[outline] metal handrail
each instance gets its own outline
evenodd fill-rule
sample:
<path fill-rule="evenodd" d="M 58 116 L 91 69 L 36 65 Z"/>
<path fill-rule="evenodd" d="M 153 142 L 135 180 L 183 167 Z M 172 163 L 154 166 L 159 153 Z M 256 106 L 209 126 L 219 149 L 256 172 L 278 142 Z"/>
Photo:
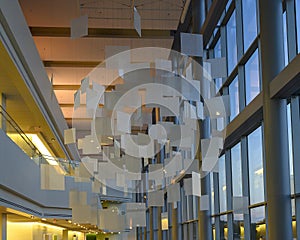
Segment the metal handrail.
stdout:
<path fill-rule="evenodd" d="M 22 138 L 26 143 L 33 151 L 35 153 L 40 156 L 41 155 L 42 155 L 38 149 L 37 148 L 23 131 L 14 120 L 5 110 L 0 104 L 0 113 L 3 117 L 14 129 Z"/>
<path fill-rule="evenodd" d="M 72 160 L 68 160 L 51 156 L 46 156 L 42 154 L 30 139 L 26 134 L 19 126 L 10 115 L 6 112 L 4 108 L 0 105 L 0 116 L 4 117 L 3 118 L 16 132 L 24 141 L 29 147 L 32 151 L 33 154 L 34 155 L 29 157 L 38 156 L 40 160 L 39 163 L 40 165 L 42 159 L 46 160 L 48 159 L 56 161 L 59 164 L 64 168 L 66 172 L 70 173 L 70 169 L 67 169 L 65 165 L 62 164 L 67 164 L 74 169 L 76 169 L 75 168 L 77 164 Z"/>

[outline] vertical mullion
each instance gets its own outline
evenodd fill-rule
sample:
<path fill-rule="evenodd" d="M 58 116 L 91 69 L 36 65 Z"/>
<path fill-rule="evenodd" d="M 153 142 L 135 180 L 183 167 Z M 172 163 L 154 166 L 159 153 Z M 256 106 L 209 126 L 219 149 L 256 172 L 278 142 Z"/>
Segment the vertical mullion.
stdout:
<path fill-rule="evenodd" d="M 243 197 L 247 197 L 248 199 L 248 206 L 250 202 L 250 198 L 249 189 L 250 191 L 249 184 L 249 170 L 248 159 L 248 155 L 247 138 L 245 137 L 244 136 L 241 140 L 241 158 L 242 164 L 241 162 L 242 170 L 242 187 Z M 244 214 L 244 233 L 245 237 L 243 237 L 247 240 L 250 240 L 251 238 L 251 229 L 250 231 L 251 225 L 250 215 L 250 211 L 248 208 L 247 213 L 248 214 Z"/>
<path fill-rule="evenodd" d="M 219 194 L 219 180 L 218 173 L 212 173 L 213 175 L 214 198 L 214 202 L 215 214 L 216 214 L 220 213 Z M 215 228 L 216 240 L 221 240 L 220 230 L 221 232 L 220 223 L 220 218 L 219 216 L 215 218 Z"/>
<path fill-rule="evenodd" d="M 232 205 L 232 180 L 231 161 L 231 154 L 230 150 L 227 150 L 225 153 L 225 167 L 226 185 L 226 195 L 227 207 L 227 211 L 230 210 L 232 210 L 233 206 Z M 227 216 L 228 234 L 228 238 L 229 240 L 233 240 L 233 214 L 228 214 Z"/>
<path fill-rule="evenodd" d="M 237 50 L 237 56 L 240 60 L 243 55 L 244 51 L 243 36 L 243 28 L 242 7 L 242 0 L 236 0 L 235 5 L 236 3 L 236 26 Z M 238 79 L 239 99 L 239 110 L 240 112 L 244 109 L 246 105 L 245 86 L 245 72 L 244 65 L 242 66 L 238 66 Z"/>

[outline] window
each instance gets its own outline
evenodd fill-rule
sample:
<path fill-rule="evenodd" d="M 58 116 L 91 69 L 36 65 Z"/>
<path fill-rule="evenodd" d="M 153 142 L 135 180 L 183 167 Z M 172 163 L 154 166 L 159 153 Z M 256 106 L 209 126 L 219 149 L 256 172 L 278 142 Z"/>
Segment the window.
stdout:
<path fill-rule="evenodd" d="M 259 69 L 259 65 L 258 50 L 256 50 L 245 65 L 245 69 L 246 93 L 246 103 L 247 105 L 259 94 L 260 90 L 260 84 Z"/>
<path fill-rule="evenodd" d="M 285 66 L 287 66 L 288 62 L 288 47 L 287 32 L 287 26 L 286 11 L 283 14 L 283 32 L 284 42 L 284 46 Z"/>
<path fill-rule="evenodd" d="M 227 39 L 227 59 L 228 75 L 229 75 L 237 64 L 237 50 L 236 31 L 236 12 L 234 11 L 228 22 L 226 27 Z"/>
<path fill-rule="evenodd" d="M 296 16 L 297 32 L 297 41 L 298 49 L 298 53 L 300 53 L 300 0 L 295 0 L 296 12 Z"/>
<path fill-rule="evenodd" d="M 238 115 L 239 111 L 239 89 L 238 78 L 236 77 L 229 86 L 230 105 L 230 113 L 231 111 L 230 117 L 230 121 L 231 121 Z"/>
<path fill-rule="evenodd" d="M 290 180 L 291 190 L 291 194 L 294 194 L 294 189 L 295 191 L 294 184 L 293 161 L 293 149 L 292 132 L 292 128 L 291 123 L 292 125 L 291 118 L 291 106 L 292 105 L 288 104 L 287 109 L 287 116 L 288 134 L 289 156 L 290 174 Z"/>
<path fill-rule="evenodd" d="M 214 201 L 214 184 L 213 177 L 213 173 L 210 173 L 210 181 L 211 197 L 210 196 L 211 203 L 210 201 L 211 207 L 211 213 L 212 215 L 215 214 Z"/>
<path fill-rule="evenodd" d="M 228 222 L 228 216 L 226 215 L 221 215 L 220 218 L 220 230 L 221 230 L 220 234 L 221 238 L 219 239 L 228 239 L 228 225 L 227 220 Z"/>
<path fill-rule="evenodd" d="M 214 58 L 220 58 L 222 57 L 221 52 L 221 43 L 220 39 L 219 39 L 216 44 L 214 48 Z M 214 79 L 215 82 L 216 92 L 218 92 L 222 86 L 222 78 L 218 78 Z"/>
<path fill-rule="evenodd" d="M 263 167 L 262 142 L 262 130 L 260 126 L 258 129 L 257 129 L 248 136 L 248 152 L 249 174 L 250 196 L 250 204 L 254 204 L 259 203 L 264 201 L 264 171 Z"/>
<path fill-rule="evenodd" d="M 219 160 L 219 199 L 220 209 L 220 213 L 225 212 L 227 209 L 227 196 L 226 192 L 227 192 L 226 182 L 226 178 L 225 161 L 225 155 L 223 155 Z"/>
<path fill-rule="evenodd" d="M 257 29 L 256 0 L 243 0 L 242 3 L 243 21 L 243 25 L 244 45 L 244 50 L 246 53 L 246 51 L 249 47 L 257 35 Z"/>
<path fill-rule="evenodd" d="M 258 239 L 263 238 L 261 239 L 266 239 L 266 233 L 265 214 L 265 207 L 263 206 L 261 207 L 256 207 L 258 208 L 251 209 L 251 224 L 255 224 L 253 225 L 257 227 L 251 229 L 251 235 L 255 238 L 253 239 Z"/>
<path fill-rule="evenodd" d="M 238 144 L 234 146 L 231 150 L 231 159 L 232 177 L 232 187 L 233 195 L 234 197 L 238 197 L 243 196 L 242 191 L 242 170 L 241 151 L 241 145 L 239 142 Z"/>

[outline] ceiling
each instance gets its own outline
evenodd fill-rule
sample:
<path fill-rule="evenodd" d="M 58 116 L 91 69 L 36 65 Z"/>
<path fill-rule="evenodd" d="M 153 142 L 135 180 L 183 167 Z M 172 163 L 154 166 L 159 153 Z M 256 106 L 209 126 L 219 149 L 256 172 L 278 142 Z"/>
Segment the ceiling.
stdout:
<path fill-rule="evenodd" d="M 65 117 L 70 127 L 73 113 L 74 99 L 74 92 L 79 89 L 82 79 L 100 63 L 105 60 L 105 50 L 107 46 L 128 46 L 130 49 L 144 47 L 158 47 L 170 49 L 172 45 L 174 32 L 177 28 L 184 3 L 183 0 L 79 0 L 54 0 L 50 1 L 46 0 L 19 0 L 29 27 L 32 33 L 38 51 L 43 62 L 49 78 L 52 82 L 54 90 Z M 73 39 L 70 38 L 70 24 L 72 20 L 83 15 L 88 15 L 88 19 L 89 35 L 83 38 Z M 141 17 L 142 37 L 139 37 L 134 28 L 133 17 L 133 6 L 136 7 Z"/>

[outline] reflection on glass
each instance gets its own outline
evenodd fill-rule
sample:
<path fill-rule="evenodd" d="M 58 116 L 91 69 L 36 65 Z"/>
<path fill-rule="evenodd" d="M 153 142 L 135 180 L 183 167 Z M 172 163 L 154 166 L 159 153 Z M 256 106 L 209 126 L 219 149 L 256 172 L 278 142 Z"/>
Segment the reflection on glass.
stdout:
<path fill-rule="evenodd" d="M 228 22 L 226 27 L 227 37 L 227 57 L 228 75 L 229 75 L 237 64 L 237 51 L 236 32 L 236 12 L 234 11 Z"/>
<path fill-rule="evenodd" d="M 227 209 L 227 203 L 226 194 L 227 190 L 226 187 L 226 179 L 225 162 L 225 155 L 223 155 L 219 160 L 219 197 L 220 211 L 221 213 L 226 211 Z"/>
<path fill-rule="evenodd" d="M 292 212 L 292 216 L 294 217 L 296 213 L 296 210 L 295 199 L 291 199 Z"/>
<path fill-rule="evenodd" d="M 294 185 L 293 161 L 293 147 L 292 134 L 291 117 L 291 106 L 292 105 L 288 104 L 287 109 L 287 116 L 288 134 L 289 156 L 290 174 L 290 180 L 291 190 L 291 194 L 294 194 L 295 190 Z"/>
<path fill-rule="evenodd" d="M 245 235 L 244 234 L 244 223 L 243 214 L 234 214 L 233 228 L 233 232 L 234 236 L 233 239 L 244 239 Z"/>
<path fill-rule="evenodd" d="M 216 232 L 215 225 L 211 226 L 213 227 L 213 240 L 216 240 Z"/>
<path fill-rule="evenodd" d="M 293 240 L 297 240 L 297 235 L 296 224 L 296 220 L 293 220 L 292 223 L 293 236 Z"/>
<path fill-rule="evenodd" d="M 230 105 L 230 110 L 231 114 L 230 117 L 230 121 L 231 121 L 238 115 L 239 111 L 239 89 L 238 78 L 236 77 L 229 86 Z"/>
<path fill-rule="evenodd" d="M 218 78 L 214 79 L 216 93 L 219 91 L 223 84 L 222 78 Z"/>
<path fill-rule="evenodd" d="M 221 58 L 221 45 L 220 38 L 215 45 L 214 50 L 214 57 L 217 58 Z"/>
<path fill-rule="evenodd" d="M 258 129 L 257 129 L 248 136 L 248 154 L 249 170 L 249 174 L 250 196 L 250 203 L 252 204 L 259 203 L 264 201 L 264 171 L 263 167 L 262 144 L 262 131 L 260 126 Z"/>
<path fill-rule="evenodd" d="M 260 82 L 259 71 L 259 67 L 258 50 L 256 50 L 245 65 L 245 69 L 246 95 L 246 103 L 247 105 L 259 94 L 260 90 Z"/>
<path fill-rule="evenodd" d="M 216 44 L 214 48 L 214 57 L 216 58 L 220 58 L 222 57 L 221 52 L 221 44 L 220 39 L 219 39 Z M 222 78 L 217 78 L 215 79 L 214 79 L 216 91 L 216 93 L 219 91 L 222 86 Z"/>
<path fill-rule="evenodd" d="M 251 234 L 252 236 L 256 236 L 256 239 L 266 239 L 266 233 L 265 214 L 265 208 L 266 207 L 263 206 L 259 207 L 251 209 Z"/>
<path fill-rule="evenodd" d="M 210 180 L 211 196 L 210 198 L 211 202 L 211 213 L 212 215 L 215 214 L 214 201 L 214 184 L 213 177 L 213 173 L 210 173 Z"/>
<path fill-rule="evenodd" d="M 224 240 L 227 239 L 228 239 L 228 234 L 227 215 L 221 215 L 220 218 L 220 231 L 221 229 L 220 235 L 220 239 Z"/>
<path fill-rule="evenodd" d="M 241 145 L 239 142 L 238 144 L 234 146 L 231 150 L 231 155 L 232 175 L 232 187 L 233 195 L 234 197 L 238 197 L 243 196 L 242 193 L 242 171 L 241 152 Z"/>
<path fill-rule="evenodd" d="M 244 43 L 244 50 L 246 51 L 256 37 L 257 35 L 257 26 L 256 7 L 256 1 L 250 0 L 244 0 L 242 1 L 243 21 Z"/>
<path fill-rule="evenodd" d="M 286 14 L 286 10 L 283 14 L 283 29 L 284 45 L 284 53 L 285 59 L 284 57 L 285 62 L 285 66 L 287 66 L 288 62 L 288 47 L 287 32 L 287 27 Z"/>
<path fill-rule="evenodd" d="M 297 39 L 298 45 L 297 43 L 298 47 L 298 53 L 300 53 L 300 0 L 296 0 L 295 2 L 296 6 L 296 14 L 297 30 Z"/>

